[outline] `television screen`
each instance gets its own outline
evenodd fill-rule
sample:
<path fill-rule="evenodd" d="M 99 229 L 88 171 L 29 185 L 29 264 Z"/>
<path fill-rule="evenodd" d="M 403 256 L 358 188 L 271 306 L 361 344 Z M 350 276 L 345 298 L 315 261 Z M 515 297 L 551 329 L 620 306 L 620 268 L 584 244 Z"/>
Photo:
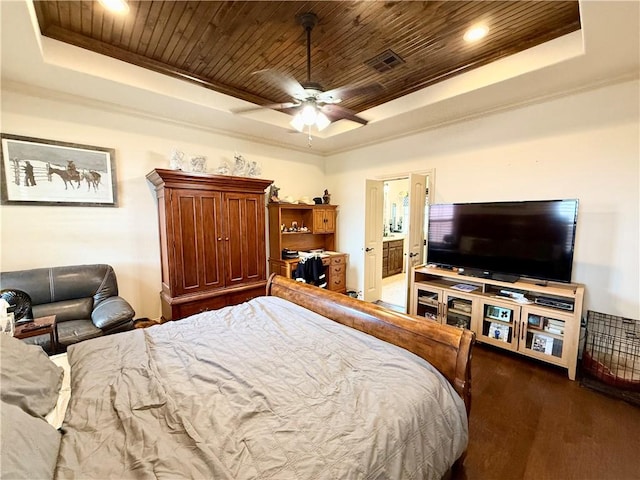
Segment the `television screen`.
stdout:
<path fill-rule="evenodd" d="M 552 281 L 567 282 L 571 280 L 578 200 L 560 200 L 453 204 L 433 204 L 429 208 L 427 263 L 443 266 L 464 268 L 466 273 L 497 277 L 501 275 L 517 277 L 521 276 Z"/>

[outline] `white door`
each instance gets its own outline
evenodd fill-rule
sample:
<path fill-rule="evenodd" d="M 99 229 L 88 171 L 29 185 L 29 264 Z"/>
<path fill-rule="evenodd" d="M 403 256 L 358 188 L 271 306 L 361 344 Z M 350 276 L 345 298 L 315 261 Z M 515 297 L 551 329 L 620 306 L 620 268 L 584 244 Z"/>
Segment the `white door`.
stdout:
<path fill-rule="evenodd" d="M 384 199 L 383 188 L 383 181 L 370 180 L 366 180 L 365 215 L 364 263 L 364 283 L 363 300 L 370 302 L 374 302 L 380 299 L 382 295 L 382 251 L 383 229 L 383 203 Z"/>
<path fill-rule="evenodd" d="M 409 207 L 409 221 L 406 263 L 406 273 L 410 279 L 412 275 L 412 267 L 422 264 L 424 261 L 424 229 L 423 225 L 424 219 L 425 203 L 427 184 L 427 175 L 410 174 L 409 179 L 409 197 L 408 201 Z M 407 281 L 407 303 L 410 299 L 411 281 Z"/>

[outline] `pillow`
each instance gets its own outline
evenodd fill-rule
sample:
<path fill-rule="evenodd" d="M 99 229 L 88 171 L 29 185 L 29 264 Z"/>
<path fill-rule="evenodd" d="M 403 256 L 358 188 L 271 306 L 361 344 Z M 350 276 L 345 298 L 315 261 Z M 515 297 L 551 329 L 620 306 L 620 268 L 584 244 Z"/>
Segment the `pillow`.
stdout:
<path fill-rule="evenodd" d="M 23 479 L 49 479 L 53 478 L 61 441 L 61 435 L 56 429 L 40 418 L 33 417 L 16 406 L 5 402 L 0 402 L 0 418 L 2 445 L 0 456 L 0 478 Z"/>
<path fill-rule="evenodd" d="M 7 335 L 0 335 L 0 398 L 5 402 L 17 406 L 32 415 L 42 417 L 52 410 L 56 403 L 63 379 L 63 369 L 54 364 L 40 346 L 30 345 Z"/>
<path fill-rule="evenodd" d="M 70 378 L 70 366 L 68 360 L 67 353 L 55 355 L 49 357 L 51 361 L 63 369 L 63 379 L 62 384 L 56 405 L 45 417 L 46 421 L 57 429 L 61 428 L 66 414 L 67 407 L 69 403 L 71 395 Z"/>

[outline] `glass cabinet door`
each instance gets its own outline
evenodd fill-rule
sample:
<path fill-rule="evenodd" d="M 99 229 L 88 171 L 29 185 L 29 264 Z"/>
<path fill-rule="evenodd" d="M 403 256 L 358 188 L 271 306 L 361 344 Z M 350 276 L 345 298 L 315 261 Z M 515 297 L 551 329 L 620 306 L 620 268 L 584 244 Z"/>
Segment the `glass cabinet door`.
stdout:
<path fill-rule="evenodd" d="M 481 341 L 492 344 L 496 346 L 513 350 L 517 350 L 518 340 L 518 330 L 520 314 L 520 306 L 499 302 L 492 300 L 483 300 L 481 303 L 481 324 L 478 329 L 477 333 Z"/>
<path fill-rule="evenodd" d="M 444 301 L 445 307 L 443 318 L 443 323 L 461 328 L 473 329 L 473 299 L 464 295 L 446 293 Z"/>
<path fill-rule="evenodd" d="M 441 299 L 443 294 L 443 290 L 416 283 L 414 289 L 414 293 L 416 312 L 412 312 L 416 315 L 435 321 L 440 322 L 441 310 Z"/>
<path fill-rule="evenodd" d="M 550 312 L 548 309 L 544 310 L 538 309 L 534 307 L 523 307 L 522 317 L 523 321 L 519 350 L 530 355 L 540 357 L 547 361 L 564 365 L 565 361 L 564 357 L 566 349 L 565 346 L 565 337 L 567 334 L 567 329 L 572 327 L 572 317 L 566 316 L 561 313 Z"/>

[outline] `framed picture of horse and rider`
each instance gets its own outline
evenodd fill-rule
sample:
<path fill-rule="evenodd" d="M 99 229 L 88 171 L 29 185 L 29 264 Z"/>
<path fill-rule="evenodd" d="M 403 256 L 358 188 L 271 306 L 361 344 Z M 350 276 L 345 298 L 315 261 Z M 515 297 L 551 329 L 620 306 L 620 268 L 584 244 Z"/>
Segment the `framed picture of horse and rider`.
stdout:
<path fill-rule="evenodd" d="M 2 146 L 0 163 L 2 188 L 0 197 L 2 205 L 44 205 L 67 206 L 117 207 L 117 190 L 115 168 L 115 150 L 107 148 L 6 134 L 0 134 Z"/>

